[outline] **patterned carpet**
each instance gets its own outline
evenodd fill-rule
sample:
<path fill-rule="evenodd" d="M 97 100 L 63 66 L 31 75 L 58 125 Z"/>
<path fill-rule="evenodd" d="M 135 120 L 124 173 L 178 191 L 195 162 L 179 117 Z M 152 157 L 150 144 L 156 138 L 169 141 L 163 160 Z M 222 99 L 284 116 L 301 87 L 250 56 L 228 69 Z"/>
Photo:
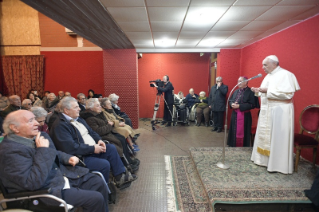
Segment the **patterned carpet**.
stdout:
<path fill-rule="evenodd" d="M 189 157 L 185 156 L 165 156 L 167 174 L 168 204 L 169 211 L 176 212 L 176 211 L 187 212 L 210 212 L 211 210 L 209 202 L 196 170 L 194 164 Z"/>
<path fill-rule="evenodd" d="M 239 204 L 248 203 L 310 203 L 303 191 L 311 187 L 316 171 L 312 169 L 310 163 L 304 160 L 300 160 L 298 172 L 291 175 L 286 175 L 278 173 L 271 173 L 267 172 L 266 167 L 256 166 L 250 159 L 252 148 L 226 148 L 226 163 L 230 165 L 230 169 L 224 170 L 217 167 L 216 163 L 221 160 L 222 148 L 190 148 L 191 156 L 194 161 L 198 173 L 212 205 L 219 203 Z"/>

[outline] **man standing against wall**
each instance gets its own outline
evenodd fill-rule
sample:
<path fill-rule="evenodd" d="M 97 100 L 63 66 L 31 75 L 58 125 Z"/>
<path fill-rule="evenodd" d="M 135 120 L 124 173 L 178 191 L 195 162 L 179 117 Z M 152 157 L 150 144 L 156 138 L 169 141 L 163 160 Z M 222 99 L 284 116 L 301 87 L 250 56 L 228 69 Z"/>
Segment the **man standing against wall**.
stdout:
<path fill-rule="evenodd" d="M 223 80 L 220 76 L 216 78 L 216 83 L 211 89 L 208 101 L 208 104 L 211 109 L 213 113 L 213 117 L 214 127 L 212 130 L 213 131 L 221 132 L 223 127 L 223 122 L 224 114 L 226 107 L 226 95 L 228 91 L 228 86 L 223 84 Z"/>
<path fill-rule="evenodd" d="M 261 97 L 261 105 L 260 112 L 255 139 L 254 146 L 251 158 L 254 163 L 262 166 L 266 166 L 268 171 L 271 172 L 277 171 L 286 174 L 293 174 L 293 149 L 294 143 L 293 139 L 294 135 L 294 108 L 292 99 L 296 91 L 301 89 L 294 74 L 280 67 L 278 58 L 274 55 L 270 55 L 263 60 L 262 64 L 264 70 L 267 74 L 259 88 L 252 87 L 251 90 L 256 93 Z"/>
<path fill-rule="evenodd" d="M 167 127 L 171 127 L 172 115 L 174 100 L 174 88 L 172 84 L 169 80 L 169 78 L 166 74 L 163 78 L 164 86 L 162 87 L 158 87 L 154 82 L 153 84 L 157 89 L 159 91 L 164 92 L 164 101 L 165 99 L 164 109 L 163 124 L 167 123 L 166 126 Z"/>

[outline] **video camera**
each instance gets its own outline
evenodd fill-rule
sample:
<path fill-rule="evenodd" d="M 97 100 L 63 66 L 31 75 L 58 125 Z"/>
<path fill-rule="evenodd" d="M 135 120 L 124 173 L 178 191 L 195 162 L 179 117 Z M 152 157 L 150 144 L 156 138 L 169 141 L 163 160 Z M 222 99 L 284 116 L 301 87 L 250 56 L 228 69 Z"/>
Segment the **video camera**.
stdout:
<path fill-rule="evenodd" d="M 164 81 L 162 81 L 159 79 L 153 81 L 149 81 L 150 85 L 150 87 L 156 87 L 152 84 L 154 83 L 159 87 L 163 87 L 164 85 Z"/>

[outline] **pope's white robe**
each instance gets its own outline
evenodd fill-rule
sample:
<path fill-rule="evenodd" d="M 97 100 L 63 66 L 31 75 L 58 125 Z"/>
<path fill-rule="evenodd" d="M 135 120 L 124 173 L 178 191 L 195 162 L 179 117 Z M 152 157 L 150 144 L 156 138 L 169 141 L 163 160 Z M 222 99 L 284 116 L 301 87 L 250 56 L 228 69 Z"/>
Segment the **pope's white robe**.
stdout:
<path fill-rule="evenodd" d="M 261 100 L 261 104 L 259 117 L 252 155 L 251 159 L 254 163 L 262 166 L 266 166 L 269 172 L 280 172 L 285 174 L 289 174 L 293 173 L 293 165 L 294 119 L 294 108 L 292 100 L 295 91 L 300 90 L 300 87 L 294 74 L 278 66 L 278 67 L 265 77 L 260 87 L 263 88 L 267 88 L 267 93 L 259 93 Z"/>

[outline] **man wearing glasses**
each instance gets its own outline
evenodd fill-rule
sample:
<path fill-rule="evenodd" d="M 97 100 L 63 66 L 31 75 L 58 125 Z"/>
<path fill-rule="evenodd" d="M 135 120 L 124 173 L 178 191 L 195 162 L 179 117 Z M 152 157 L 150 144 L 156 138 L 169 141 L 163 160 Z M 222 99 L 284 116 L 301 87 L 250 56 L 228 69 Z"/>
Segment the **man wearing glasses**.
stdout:
<path fill-rule="evenodd" d="M 223 84 L 223 80 L 220 76 L 216 78 L 216 84 L 212 87 L 209 95 L 208 104 L 211 109 L 213 113 L 213 119 L 214 125 L 212 131 L 217 131 L 217 133 L 222 132 L 223 124 L 224 113 L 226 108 L 226 95 L 228 91 L 228 86 Z"/>
<path fill-rule="evenodd" d="M 77 96 L 78 103 L 81 110 L 80 112 L 85 111 L 86 109 L 86 105 L 85 107 L 86 103 L 86 98 L 85 94 L 81 93 L 80 92 Z"/>

